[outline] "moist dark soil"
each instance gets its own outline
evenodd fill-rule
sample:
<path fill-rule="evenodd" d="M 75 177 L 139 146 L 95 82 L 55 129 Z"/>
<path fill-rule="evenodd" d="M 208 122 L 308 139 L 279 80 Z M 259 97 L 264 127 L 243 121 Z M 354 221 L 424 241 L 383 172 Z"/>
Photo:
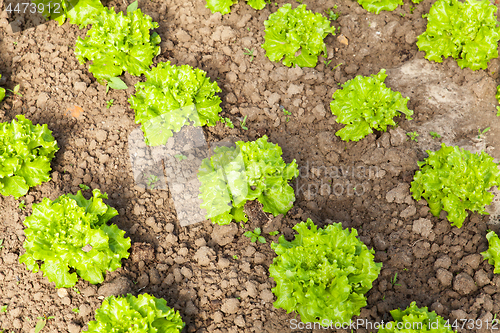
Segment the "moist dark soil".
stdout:
<path fill-rule="evenodd" d="M 18 33 L 12 34 L 0 18 L 0 72 L 6 80 L 2 85 L 11 89 L 19 83 L 22 96 L 9 96 L 0 106 L 0 121 L 10 121 L 19 113 L 36 123 L 47 123 L 61 147 L 52 163 L 52 180 L 34 188 L 23 198 L 0 197 L 0 239 L 5 239 L 0 253 L 0 305 L 8 305 L 6 313 L 0 313 L 0 328 L 10 332 L 33 332 L 38 316 L 53 316 L 42 332 L 81 332 L 105 296 L 123 293 L 147 293 L 167 299 L 168 305 L 180 311 L 188 332 L 234 333 L 239 332 L 290 332 L 295 314 L 273 308 L 275 283 L 267 274 L 275 254 L 269 245 L 279 237 L 266 235 L 267 244 L 253 243 L 242 233 L 260 226 L 266 233 L 276 230 L 293 240 L 293 225 L 310 217 L 320 227 L 336 221 L 359 230 L 360 239 L 375 251 L 375 260 L 384 264 L 379 277 L 367 295 L 367 305 L 358 317 L 374 322 L 391 320 L 389 310 L 407 307 L 413 300 L 448 319 L 481 319 L 484 329 L 458 330 L 462 332 L 487 332 L 484 328 L 500 311 L 500 279 L 479 253 L 487 249 L 486 229 L 498 230 L 497 206 L 491 206 L 492 216 L 469 215 L 461 229 L 451 227 L 444 215 L 433 217 L 425 201 L 414 202 L 408 190 L 419 161 L 426 157 L 425 149 L 437 149 L 442 141 L 475 151 L 484 150 L 499 158 L 500 127 L 496 115 L 495 93 L 500 67 L 499 59 L 491 60 L 487 71 L 461 70 L 452 58 L 438 64 L 427 61 L 415 45 L 416 39 L 427 27 L 423 17 L 433 2 L 428 0 L 416 5 L 410 2 L 392 12 L 374 15 L 350 0 L 303 1 L 312 11 L 321 12 L 337 5 L 336 35 L 325 38 L 328 52 L 315 68 L 291 68 L 269 61 L 260 45 L 264 42 L 264 20 L 278 8 L 273 4 L 257 12 L 240 0 L 229 15 L 211 14 L 203 0 L 140 1 L 139 7 L 160 24 L 157 30 L 162 39 L 161 53 L 155 60 L 200 67 L 221 86 L 222 114 L 235 124 L 234 130 L 221 125 L 203 129 L 210 144 L 229 137 L 247 141 L 267 135 L 269 140 L 282 146 L 285 162 L 297 161 L 301 175 L 292 182 L 297 198 L 294 208 L 284 217 L 271 217 L 261 212 L 258 202 L 244 207 L 250 218 L 245 229 L 234 223 L 221 227 L 207 221 L 181 227 L 168 186 L 147 188 L 135 181 L 129 152 L 130 136 L 137 126 L 127 100 L 140 78 L 124 75 L 128 90 L 110 90 L 98 84 L 85 66 L 78 63 L 73 52 L 77 37 L 84 37 L 87 31 L 66 23 L 59 27 L 55 21 Z M 108 193 L 106 202 L 120 212 L 113 220 L 132 240 L 131 255 L 117 271 L 107 274 L 104 283 L 94 286 L 80 279 L 75 288 L 57 289 L 40 273 L 33 274 L 17 261 L 23 252 L 23 221 L 31 212 L 33 203 L 78 191 L 81 183 Z M 411 98 L 408 107 L 414 111 L 413 121 L 398 117 L 399 127 L 370 135 L 358 142 L 343 143 L 334 133 L 343 127 L 337 123 L 329 108 L 333 92 L 343 83 L 357 75 L 377 74 L 382 67 L 388 71 L 387 86 Z M 127 3 L 114 1 L 105 4 L 123 12 Z M 409 140 L 406 132 L 418 132 L 418 141 Z M 477 129 L 492 128 L 478 140 Z M 431 139 L 430 130 L 443 135 L 441 139 Z M 239 126 L 246 115 L 248 131 Z M 26 200 L 26 209 L 19 209 L 19 200 Z M 374 332 L 360 327 L 356 332 Z M 112 98 L 114 106 L 105 107 Z M 255 51 L 252 58 L 246 49 Z"/>

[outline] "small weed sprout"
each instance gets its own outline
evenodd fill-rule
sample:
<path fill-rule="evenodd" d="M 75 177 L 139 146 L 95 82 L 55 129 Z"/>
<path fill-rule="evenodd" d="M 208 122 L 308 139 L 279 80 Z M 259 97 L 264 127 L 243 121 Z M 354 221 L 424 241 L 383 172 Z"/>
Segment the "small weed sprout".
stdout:
<path fill-rule="evenodd" d="M 419 134 L 415 131 L 414 132 L 410 132 L 406 133 L 410 140 L 417 142 L 418 142 L 417 136 L 418 138 Z"/>

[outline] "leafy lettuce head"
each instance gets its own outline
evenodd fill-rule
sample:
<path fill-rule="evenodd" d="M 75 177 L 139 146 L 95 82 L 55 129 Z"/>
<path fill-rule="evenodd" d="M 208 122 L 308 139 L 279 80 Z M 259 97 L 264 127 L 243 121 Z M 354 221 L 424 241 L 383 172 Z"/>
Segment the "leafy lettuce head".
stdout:
<path fill-rule="evenodd" d="M 463 2 L 456 0 L 438 0 L 431 7 L 427 17 L 428 21 L 426 31 L 418 37 L 417 45 L 420 50 L 426 52 L 425 58 L 439 63 L 449 56 L 453 57 L 461 68 L 467 67 L 473 70 L 486 69 L 490 59 L 498 57 L 498 42 L 500 38 L 500 30 L 496 16 L 497 8 L 487 0 L 467 0 Z"/>
<path fill-rule="evenodd" d="M 0 124 L 0 193 L 3 195 L 13 195 L 16 199 L 26 194 L 30 187 L 39 185 L 50 180 L 50 163 L 58 149 L 57 143 L 51 133 L 46 124 L 40 125 L 33 125 L 31 121 L 27 119 L 22 115 L 17 115 L 15 119 L 11 123 L 5 122 Z"/>
<path fill-rule="evenodd" d="M 330 107 L 333 114 L 337 116 L 336 122 L 347 125 L 336 133 L 340 138 L 345 141 L 358 141 L 374 131 L 375 130 L 386 131 L 388 126 L 395 126 L 394 117 L 404 113 L 410 121 L 413 111 L 408 109 L 407 104 L 409 97 L 403 98 L 400 92 L 394 92 L 384 84 L 386 76 L 385 69 L 381 69 L 379 73 L 370 77 L 366 77 L 359 75 L 343 84 L 341 89 L 336 90 L 333 96 L 334 100 L 331 102 Z"/>
<path fill-rule="evenodd" d="M 445 321 L 441 316 L 437 315 L 434 311 L 429 312 L 427 307 L 419 308 L 416 306 L 416 302 L 412 302 L 409 307 L 402 311 L 403 310 L 398 309 L 390 311 L 394 321 L 388 322 L 377 331 L 380 333 L 421 333 L 425 332 L 442 333 L 453 333 L 454 331 L 450 328 L 450 324 Z"/>
<path fill-rule="evenodd" d="M 135 297 L 129 293 L 126 297 L 120 297 L 110 296 L 103 300 L 101 307 L 96 310 L 95 321 L 89 322 L 87 332 L 92 333 L 124 333 L 128 332 L 141 333 L 181 333 L 185 325 L 178 311 L 168 307 L 165 300 L 161 298 L 157 298 L 148 294 L 142 294 Z"/>
<path fill-rule="evenodd" d="M 81 64 L 85 64 L 89 60 L 93 61 L 88 69 L 100 83 L 113 77 L 117 77 L 125 71 L 134 76 L 139 76 L 148 71 L 153 59 L 159 52 L 160 37 L 157 33 L 150 34 L 150 30 L 158 27 L 157 23 L 152 21 L 151 17 L 142 13 L 140 9 L 128 12 L 125 17 L 121 12 L 116 14 L 113 8 L 103 8 L 93 23 L 85 39 L 78 38 L 75 49 L 75 55 Z"/>
<path fill-rule="evenodd" d="M 33 205 L 33 213 L 24 220 L 26 240 L 23 245 L 26 251 L 19 259 L 19 263 L 26 263 L 27 269 L 37 272 L 41 269 L 51 282 L 55 282 L 57 288 L 66 288 L 74 286 L 78 280 L 78 275 L 93 284 L 102 283 L 104 279 L 103 273 L 107 271 L 114 271 L 121 266 L 121 259 L 129 257 L 130 238 L 124 238 L 125 232 L 113 224 L 109 226 L 105 223 L 118 214 L 116 210 L 102 201 L 107 198 L 106 194 L 102 194 L 98 189 L 94 189 L 90 199 L 86 200 L 79 190 L 76 196 L 70 194 L 61 196 L 53 202 L 45 197 L 41 203 Z M 39 267 L 40 260 L 44 263 Z M 70 269 L 75 271 L 70 273 Z"/>
<path fill-rule="evenodd" d="M 448 147 L 443 143 L 437 152 L 427 151 L 429 155 L 423 162 L 418 162 L 420 169 L 415 174 L 411 187 L 412 196 L 415 200 L 419 200 L 423 197 L 429 205 L 431 213 L 435 216 L 439 216 L 442 209 L 448 213 L 447 218 L 452 224 L 460 228 L 467 216 L 467 210 L 484 214 L 488 214 L 485 210 L 485 206 L 490 204 L 494 195 L 488 191 L 491 187 L 500 185 L 500 171 L 493 158 L 486 153 L 475 154 L 455 146 Z"/>
<path fill-rule="evenodd" d="M 343 229 L 341 223 L 334 223 L 323 228 L 318 228 L 309 218 L 306 222 L 302 222 L 293 227 L 298 233 L 291 242 L 286 241 L 284 236 L 280 236 L 278 245 L 273 242 L 271 246 L 277 254 L 269 268 L 270 276 L 276 281 L 276 287 L 272 289 L 277 298 L 273 305 L 277 308 L 282 308 L 289 312 L 296 311 L 300 316 L 302 322 L 318 322 L 322 325 L 327 326 L 337 323 L 348 323 L 354 315 L 360 315 L 360 309 L 367 304 L 364 294 L 372 288 L 372 284 L 379 274 L 383 264 L 374 262 L 374 251 L 368 249 L 366 245 L 356 238 L 357 234 L 356 229 Z"/>
<path fill-rule="evenodd" d="M 277 145 L 267 141 L 268 137 L 264 136 L 252 142 L 237 141 L 235 147 L 217 147 L 213 156 L 203 160 L 198 172 L 198 178 L 201 183 L 199 198 L 203 200 L 201 207 L 207 210 L 206 218 L 219 225 L 229 224 L 233 219 L 237 221 L 248 221 L 243 209 L 246 202 L 257 199 L 263 206 L 264 212 L 271 213 L 275 216 L 288 212 L 291 208 L 295 199 L 294 189 L 287 182 L 299 175 L 295 159 L 289 165 L 283 161 L 281 148 Z"/>
<path fill-rule="evenodd" d="M 178 66 L 162 62 L 150 71 L 145 73 L 146 82 L 140 82 L 135 85 L 136 93 L 129 98 L 129 102 L 136 115 L 135 119 L 136 123 L 142 123 L 141 128 L 144 132 L 146 144 L 153 146 L 164 145 L 174 132 L 179 132 L 183 126 L 191 124 L 195 126 L 214 126 L 220 118 L 218 113 L 222 111 L 220 106 L 221 100 L 215 93 L 222 91 L 216 82 L 211 82 L 203 70 L 186 65 Z"/>
<path fill-rule="evenodd" d="M 238 2 L 238 0 L 206 0 L 206 8 L 210 9 L 212 13 L 219 12 L 223 15 L 231 12 L 230 7 Z M 247 0 L 247 4 L 254 9 L 259 10 L 263 9 L 266 5 L 266 0 Z"/>
<path fill-rule="evenodd" d="M 301 5 L 294 9 L 291 8 L 291 4 L 285 4 L 274 13 L 264 22 L 265 28 L 265 41 L 262 46 L 266 51 L 266 56 L 272 61 L 279 62 L 284 56 L 283 64 L 289 67 L 297 65 L 300 67 L 315 67 L 318 61 L 318 57 L 322 52 L 326 54 L 326 46 L 323 40 L 330 33 L 334 34 L 335 28 L 330 26 L 330 21 L 325 17 L 318 13 L 314 14 L 311 10 L 306 10 L 306 5 Z"/>

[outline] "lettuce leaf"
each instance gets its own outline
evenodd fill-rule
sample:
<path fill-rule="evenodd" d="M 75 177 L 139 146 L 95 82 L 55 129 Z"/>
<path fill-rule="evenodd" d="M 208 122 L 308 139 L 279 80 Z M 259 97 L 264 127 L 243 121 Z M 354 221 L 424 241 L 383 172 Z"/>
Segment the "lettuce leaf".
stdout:
<path fill-rule="evenodd" d="M 287 182 L 299 175 L 295 160 L 286 165 L 281 156 L 283 152 L 279 146 L 267 141 L 267 135 L 253 142 L 236 141 L 236 147 L 215 147 L 213 157 L 203 160 L 198 172 L 198 178 L 201 183 L 199 198 L 203 200 L 201 207 L 207 210 L 206 218 L 217 224 L 223 225 L 228 224 L 233 220 L 246 222 L 247 218 L 243 210 L 244 205 L 247 201 L 258 200 L 263 206 L 263 211 L 274 215 L 285 214 L 290 210 L 295 200 L 295 195 L 293 189 Z"/>
<path fill-rule="evenodd" d="M 81 64 L 85 64 L 89 60 L 93 61 L 88 69 L 100 83 L 113 77 L 117 77 L 126 71 L 132 75 L 137 76 L 147 72 L 152 63 L 153 59 L 159 52 L 160 37 L 157 33 L 150 34 L 150 30 L 158 27 L 157 23 L 152 21 L 151 17 L 142 13 L 140 9 L 129 12 L 124 16 L 121 12 L 116 14 L 113 9 L 104 8 L 95 19 L 85 39 L 78 38 L 75 49 L 75 55 Z"/>
<path fill-rule="evenodd" d="M 5 89 L 0 87 L 0 102 L 4 99 L 5 95 L 5 91 L 6 91 Z M 2 76 L 3 75 L 0 75 L 0 79 Z"/>
<path fill-rule="evenodd" d="M 180 333 L 185 325 L 178 311 L 168 307 L 165 300 L 161 298 L 157 298 L 148 294 L 142 294 L 135 297 L 130 294 L 124 297 L 120 297 L 110 296 L 104 299 L 101 307 L 96 310 L 95 315 L 95 321 L 88 322 L 88 330 L 83 332 L 96 333 L 123 333 L 127 332 L 142 333 Z"/>
<path fill-rule="evenodd" d="M 265 41 L 262 46 L 266 51 L 266 56 L 272 61 L 279 62 L 284 56 L 283 64 L 289 67 L 297 65 L 300 67 L 315 67 L 318 61 L 318 57 L 322 52 L 326 55 L 326 46 L 323 40 L 330 33 L 334 34 L 336 28 L 330 26 L 330 21 L 325 17 L 318 13 L 314 14 L 311 10 L 306 10 L 306 5 L 300 5 L 296 9 L 292 9 L 291 4 L 285 4 L 274 13 L 264 22 L 265 28 Z"/>
<path fill-rule="evenodd" d="M 300 316 L 302 322 L 317 322 L 324 326 L 328 326 L 337 323 L 348 323 L 354 315 L 360 315 L 360 309 L 367 304 L 364 294 L 372 288 L 372 284 L 379 274 L 383 264 L 374 262 L 374 251 L 368 249 L 366 245 L 356 238 L 357 230 L 352 228 L 350 232 L 342 227 L 341 223 L 334 223 L 323 228 L 318 228 L 309 218 L 306 222 L 301 222 L 292 228 L 299 233 L 290 243 L 281 235 L 278 244 L 273 242 L 271 246 L 277 254 L 269 268 L 270 277 L 276 281 L 276 287 L 272 289 L 277 298 L 273 305 L 277 308 L 283 308 L 289 313 L 295 310 Z"/>
<path fill-rule="evenodd" d="M 420 51 L 426 52 L 425 58 L 439 63 L 449 56 L 453 57 L 461 68 L 467 67 L 473 70 L 486 69 L 490 59 L 498 57 L 498 42 L 500 38 L 500 29 L 496 17 L 497 7 L 486 0 L 467 0 L 463 2 L 456 0 L 438 0 L 431 7 L 428 16 L 427 30 L 418 37 L 417 45 Z"/>
<path fill-rule="evenodd" d="M 59 149 L 55 140 L 46 124 L 36 126 L 22 115 L 17 115 L 15 119 L 11 123 L 5 122 L 0 124 L 0 193 L 3 195 L 13 195 L 16 199 L 26 194 L 30 187 L 39 185 L 50 180 L 50 163 L 55 154 Z"/>
<path fill-rule="evenodd" d="M 410 121 L 413 111 L 408 109 L 407 104 L 409 97 L 403 98 L 400 92 L 394 92 L 384 84 L 386 76 L 385 69 L 381 69 L 379 73 L 370 77 L 366 77 L 359 75 L 343 84 L 341 89 L 335 91 L 330 107 L 333 114 L 337 116 L 336 122 L 347 125 L 335 134 L 345 141 L 358 141 L 375 130 L 386 131 L 388 126 L 395 126 L 394 117 L 404 113 Z"/>
<path fill-rule="evenodd" d="M 489 249 L 481 253 L 483 256 L 484 260 L 488 260 L 488 264 L 494 265 L 494 274 L 500 274 L 500 240 L 498 236 L 494 231 L 490 231 L 486 236 L 489 244 Z"/>
<path fill-rule="evenodd" d="M 44 5 L 39 7 L 43 9 L 42 15 L 48 20 L 56 20 L 61 26 L 69 17 L 71 24 L 78 24 L 80 29 L 81 29 L 94 22 L 96 17 L 100 14 L 104 7 L 99 0 L 33 0 L 33 4 L 42 4 Z"/>
<path fill-rule="evenodd" d="M 388 322 L 377 331 L 380 333 L 422 333 L 426 332 L 439 333 L 450 333 L 454 332 L 450 327 L 451 325 L 433 311 L 429 312 L 427 307 L 419 308 L 416 306 L 416 302 L 412 302 L 409 307 L 402 311 L 403 310 L 398 309 L 390 311 L 394 321 Z"/>
<path fill-rule="evenodd" d="M 135 85 L 136 93 L 129 98 L 130 107 L 135 110 L 135 123 L 142 123 L 141 128 L 144 132 L 146 144 L 153 146 L 164 145 L 174 132 L 178 132 L 184 126 L 190 124 L 197 126 L 214 126 L 220 119 L 219 114 L 222 110 L 220 106 L 221 100 L 215 93 L 222 91 L 216 82 L 211 82 L 204 71 L 187 65 L 178 66 L 162 62 L 150 71 L 145 73 L 146 82 L 140 82 Z"/>
<path fill-rule="evenodd" d="M 238 0 L 206 0 L 206 8 L 210 9 L 212 13 L 219 12 L 223 15 L 231 12 L 230 7 L 238 2 Z M 247 4 L 253 8 L 253 9 L 260 10 L 264 8 L 266 4 L 270 2 L 269 0 L 247 0 Z"/>
<path fill-rule="evenodd" d="M 466 209 L 481 214 L 488 214 L 485 210 L 485 206 L 490 204 L 494 195 L 488 191 L 491 187 L 500 185 L 500 171 L 490 155 L 484 152 L 475 154 L 455 146 L 448 147 L 443 143 L 437 152 L 427 151 L 429 157 L 422 162 L 418 162 L 420 169 L 416 172 L 410 189 L 415 200 L 419 200 L 423 197 L 428 202 L 431 213 L 435 216 L 439 216 L 442 209 L 448 212 L 447 218 L 452 224 L 460 228 L 468 214 Z"/>
<path fill-rule="evenodd" d="M 55 283 L 57 288 L 75 286 L 79 276 L 93 284 L 102 283 L 104 279 L 103 273 L 115 270 L 121 266 L 121 259 L 129 257 L 130 238 L 124 238 L 125 231 L 120 230 L 115 224 L 108 226 L 106 223 L 119 213 L 102 201 L 108 197 L 97 189 L 94 189 L 89 200 L 85 199 L 79 190 L 76 196 L 70 194 L 61 196 L 53 202 L 45 197 L 41 203 L 33 205 L 33 213 L 25 219 L 24 224 L 28 227 L 24 230 L 26 237 L 23 247 L 27 250 L 19 259 L 19 263 L 25 263 L 28 269 L 34 272 L 43 271 L 48 280 Z M 44 262 L 39 267 L 39 261 Z"/>
<path fill-rule="evenodd" d="M 373 13 L 378 14 L 382 11 L 392 11 L 396 9 L 398 5 L 402 5 L 404 4 L 402 0 L 357 0 L 360 5 L 366 10 Z"/>

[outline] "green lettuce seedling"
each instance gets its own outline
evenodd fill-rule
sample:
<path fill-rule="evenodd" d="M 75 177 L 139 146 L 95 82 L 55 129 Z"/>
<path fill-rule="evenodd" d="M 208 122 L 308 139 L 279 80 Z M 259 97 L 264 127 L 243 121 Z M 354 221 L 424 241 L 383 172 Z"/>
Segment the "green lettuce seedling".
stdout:
<path fill-rule="evenodd" d="M 381 69 L 379 73 L 370 77 L 366 77 L 359 75 L 343 84 L 341 89 L 336 90 L 333 96 L 333 100 L 330 105 L 332 113 L 337 116 L 336 122 L 347 125 L 336 133 L 340 138 L 345 141 L 358 141 L 374 131 L 372 130 L 386 131 L 388 126 L 395 126 L 396 122 L 392 119 L 402 113 L 410 120 L 413 111 L 408 109 L 407 104 L 409 97 L 403 98 L 400 92 L 394 92 L 384 84 L 386 76 L 385 69 Z"/>
<path fill-rule="evenodd" d="M 121 266 L 121 259 L 129 257 L 130 238 L 124 238 L 125 231 L 120 230 L 115 224 L 107 225 L 108 221 L 119 213 L 102 201 L 108 197 L 97 189 L 94 189 L 90 199 L 86 200 L 80 191 L 75 195 L 63 195 L 54 201 L 45 197 L 41 203 L 33 205 L 33 213 L 25 219 L 24 224 L 28 227 L 24 230 L 26 237 L 23 247 L 27 250 L 19 259 L 19 263 L 25 263 L 28 269 L 34 272 L 43 271 L 44 275 L 59 288 L 66 288 L 73 287 L 78 280 L 78 276 L 93 284 L 103 283 L 104 278 L 103 273 L 115 270 Z M 44 262 L 39 266 L 40 261 Z"/>
<path fill-rule="evenodd" d="M 100 15 L 101 11 L 103 11 L 104 7 L 99 0 L 33 0 L 32 2 L 37 5 L 37 10 L 42 9 L 42 15 L 48 20 L 53 19 L 61 25 L 68 19 L 70 19 L 70 23 L 79 25 L 80 29 L 85 28 L 88 24 L 92 24 L 95 22 L 95 18 Z"/>
<path fill-rule="evenodd" d="M 84 331 L 90 333 L 123 333 L 127 332 L 144 333 L 180 333 L 183 329 L 185 325 L 178 311 L 168 307 L 166 301 L 161 298 L 157 298 L 148 294 L 142 294 L 135 297 L 128 293 L 126 297 L 120 297 L 110 296 L 104 299 L 102 304 L 95 312 L 95 321 L 88 322 L 88 330 Z"/>
<path fill-rule="evenodd" d="M 148 71 L 153 59 L 159 52 L 160 37 L 157 33 L 150 34 L 150 30 L 158 27 L 157 23 L 152 21 L 151 17 L 142 13 L 140 9 L 128 12 L 125 17 L 122 12 L 116 14 L 113 8 L 103 8 L 93 23 L 85 39 L 78 38 L 75 49 L 75 55 L 80 63 L 85 64 L 88 60 L 92 61 L 89 70 L 100 83 L 120 75 L 125 71 L 134 76 L 139 76 Z"/>
<path fill-rule="evenodd" d="M 424 51 L 426 59 L 440 63 L 444 58 L 453 57 L 461 68 L 467 67 L 473 70 L 486 69 L 490 59 L 498 58 L 498 42 L 500 38 L 500 29 L 496 17 L 497 7 L 486 0 L 467 0 L 463 2 L 456 0 L 438 0 L 431 7 L 427 17 L 428 21 L 426 31 L 418 37 L 417 45 L 420 51 Z"/>
<path fill-rule="evenodd" d="M 204 71 L 187 65 L 178 66 L 162 62 L 150 71 L 146 72 L 146 82 L 140 82 L 135 85 L 136 93 L 129 98 L 130 107 L 135 110 L 135 122 L 140 123 L 145 136 L 145 143 L 152 146 L 164 145 L 174 132 L 179 132 L 183 126 L 191 124 L 195 126 L 214 126 L 216 122 L 221 120 L 219 114 L 222 110 L 220 106 L 221 100 L 215 93 L 222 91 L 216 82 L 211 82 Z"/>
<path fill-rule="evenodd" d="M 276 287 L 272 289 L 277 298 L 273 305 L 277 308 L 283 308 L 289 313 L 293 311 L 298 313 L 302 322 L 317 322 L 324 326 L 328 326 L 337 323 L 348 323 L 354 315 L 359 315 L 361 308 L 367 305 L 365 294 L 372 288 L 372 284 L 379 274 L 383 264 L 374 262 L 374 250 L 369 250 L 366 245 L 357 238 L 357 231 L 353 228 L 350 232 L 342 227 L 341 223 L 334 223 L 323 228 L 318 228 L 309 218 L 306 222 L 301 222 L 293 227 L 298 233 L 290 243 L 281 235 L 278 244 L 273 242 L 271 246 L 277 254 L 269 268 L 270 276 L 276 281 Z"/>
<path fill-rule="evenodd" d="M 277 145 L 267 141 L 266 135 L 252 142 L 236 141 L 236 147 L 215 147 L 213 157 L 204 159 L 198 171 L 198 178 L 201 183 L 199 198 L 203 200 L 201 207 L 207 211 L 206 218 L 219 225 L 229 224 L 233 219 L 238 222 L 248 221 L 243 209 L 246 201 L 258 200 L 263 206 L 263 211 L 274 215 L 285 214 L 290 210 L 295 200 L 294 190 L 287 182 L 298 176 L 298 168 L 294 159 L 289 165 L 283 161 L 281 148 Z"/>
<path fill-rule="evenodd" d="M 421 333 L 425 332 L 442 333 L 451 333 L 455 332 L 450 327 L 450 323 L 434 312 L 435 311 L 429 312 L 427 307 L 417 308 L 416 302 L 412 302 L 405 310 L 396 309 L 391 311 L 390 312 L 394 320 L 386 323 L 379 329 L 378 333 Z"/>
<path fill-rule="evenodd" d="M 488 191 L 491 187 L 500 185 L 500 171 L 490 155 L 484 152 L 475 154 L 455 146 L 448 147 L 443 142 L 440 149 L 435 152 L 427 150 L 429 157 L 422 162 L 418 162 L 420 169 L 415 174 L 411 187 L 412 196 L 416 200 L 425 199 L 429 205 L 431 213 L 435 216 L 439 216 L 442 209 L 448 213 L 447 218 L 452 224 L 460 228 L 467 216 L 467 210 L 484 214 L 488 214 L 485 210 L 485 206 L 490 204 L 494 195 Z"/>
<path fill-rule="evenodd" d="M 292 10 L 291 4 L 285 4 L 274 13 L 264 22 L 265 28 L 265 41 L 262 47 L 266 52 L 266 56 L 272 61 L 277 62 L 283 60 L 283 64 L 289 67 L 297 65 L 300 67 L 315 67 L 318 61 L 318 58 L 321 53 L 327 54 L 326 46 L 323 40 L 330 33 L 334 34 L 336 28 L 330 26 L 330 21 L 319 13 L 315 13 L 306 9 L 306 5 L 301 5 Z"/>
<path fill-rule="evenodd" d="M 487 259 L 489 264 L 494 265 L 494 274 L 500 274 L 500 240 L 497 234 L 493 231 L 489 231 L 486 237 L 489 244 L 489 249 L 481 253 L 485 261 Z"/>
<path fill-rule="evenodd" d="M 5 122 L 0 124 L 0 193 L 6 196 L 13 195 L 16 199 L 26 194 L 30 187 L 39 185 L 50 180 L 50 163 L 58 149 L 57 143 L 51 133 L 46 124 L 40 125 L 33 125 L 31 121 L 27 119 L 22 115 L 17 115 L 15 119 L 11 123 Z"/>
<path fill-rule="evenodd" d="M 206 8 L 210 9 L 212 13 L 219 12 L 223 15 L 228 13 L 232 10 L 230 9 L 232 5 L 238 3 L 238 0 L 206 0 Z M 270 3 L 270 0 L 246 0 L 247 4 L 254 9 L 259 10 L 263 9 L 266 5 L 266 3 Z"/>

